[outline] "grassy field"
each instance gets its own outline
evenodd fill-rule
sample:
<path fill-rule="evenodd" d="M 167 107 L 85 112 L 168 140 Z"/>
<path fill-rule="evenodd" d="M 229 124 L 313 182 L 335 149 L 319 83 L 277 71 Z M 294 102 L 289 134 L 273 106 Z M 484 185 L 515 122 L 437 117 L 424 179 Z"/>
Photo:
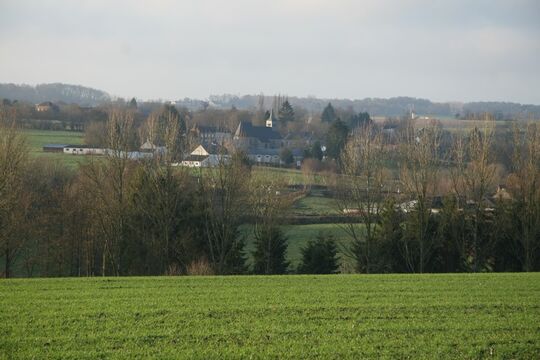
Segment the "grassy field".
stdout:
<path fill-rule="evenodd" d="M 540 359 L 540 273 L 525 274 L 405 275 L 369 275 L 242 277 L 181 277 L 0 280 L 0 359 L 33 358 L 93 359 L 100 358 L 185 358 L 194 359 L 251 358 L 360 359 L 364 358 L 419 359 Z"/>
<path fill-rule="evenodd" d="M 30 155 L 32 158 L 47 159 L 53 161 L 59 161 L 72 168 L 77 167 L 79 163 L 83 163 L 88 160 L 86 156 L 77 156 L 60 153 L 53 153 L 43 152 L 43 146 L 47 144 L 64 144 L 68 145 L 83 144 L 84 140 L 83 138 L 84 134 L 80 132 L 59 131 L 39 130 L 25 130 L 24 133 L 27 137 L 28 144 L 30 149 Z"/>

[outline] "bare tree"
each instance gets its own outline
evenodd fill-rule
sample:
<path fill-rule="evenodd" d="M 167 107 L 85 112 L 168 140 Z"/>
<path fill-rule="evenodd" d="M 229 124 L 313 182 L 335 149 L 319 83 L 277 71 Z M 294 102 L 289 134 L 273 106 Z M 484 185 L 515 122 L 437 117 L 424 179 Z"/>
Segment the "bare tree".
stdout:
<path fill-rule="evenodd" d="M 460 199 L 467 199 L 466 203 L 461 204 L 466 212 L 466 217 L 471 223 L 471 239 L 470 244 L 463 242 L 457 245 L 462 253 L 462 258 L 475 272 L 480 270 L 486 250 L 487 245 L 481 238 L 482 226 L 486 220 L 487 196 L 492 188 L 496 168 L 493 163 L 491 150 L 494 131 L 493 121 L 486 120 L 482 129 L 475 128 L 470 131 L 465 138 L 459 134 L 454 142 L 453 151 L 453 158 L 454 162 L 451 172 L 451 176 L 454 190 Z M 468 264 L 468 259 L 472 259 L 472 264 Z"/>
<path fill-rule="evenodd" d="M 356 261 L 358 271 L 370 273 L 373 266 L 372 262 L 378 217 L 384 201 L 383 191 L 385 184 L 384 157 L 384 150 L 382 134 L 370 123 L 358 129 L 349 139 L 341 155 L 342 175 L 338 183 L 336 201 L 341 212 L 349 215 L 350 221 L 344 225 L 344 230 L 353 239 L 352 248 L 347 251 Z"/>
<path fill-rule="evenodd" d="M 440 168 L 440 149 L 441 131 L 437 123 L 431 122 L 422 128 L 416 128 L 414 121 L 409 121 L 403 133 L 402 154 L 403 159 L 401 169 L 401 182 L 407 193 L 415 203 L 414 209 L 408 216 L 412 221 L 409 226 L 411 237 L 402 240 L 402 251 L 407 265 L 411 271 L 423 273 L 433 249 L 434 237 L 429 234 L 432 196 L 435 192 Z"/>
<path fill-rule="evenodd" d="M 248 205 L 250 168 L 245 164 L 242 154 L 234 154 L 231 158 L 223 156 L 216 167 L 209 169 L 202 169 L 200 174 L 201 196 L 204 203 L 205 221 L 209 255 L 209 260 L 217 274 L 239 273 L 244 270 L 243 248 L 244 244 L 239 229 L 249 210 Z"/>
<path fill-rule="evenodd" d="M 537 123 L 531 123 L 527 126 L 523 135 L 516 126 L 514 130 L 514 137 L 513 172 L 509 179 L 510 189 L 514 198 L 513 216 L 516 218 L 516 232 L 511 235 L 517 247 L 516 252 L 521 263 L 523 271 L 533 271 L 538 250 L 540 247 L 540 125 Z"/>
<path fill-rule="evenodd" d="M 108 113 L 107 130 L 108 148 L 105 159 L 96 160 L 82 168 L 88 181 L 89 191 L 94 195 L 95 203 L 94 215 L 103 234 L 102 249 L 102 275 L 106 276 L 109 263 L 112 267 L 112 274 L 120 275 L 119 247 L 124 242 L 127 228 L 127 208 L 129 204 L 129 187 L 128 180 L 130 139 L 133 123 L 133 112 L 123 108 L 111 108 Z"/>
<path fill-rule="evenodd" d="M 28 150 L 25 137 L 15 128 L 14 114 L 9 114 L 2 106 L 0 109 L 0 246 L 4 260 L 4 275 L 6 278 L 11 276 L 12 265 L 17 254 L 22 246 L 23 239 L 17 231 L 18 227 L 24 220 L 24 205 L 26 195 L 24 191 L 22 179 L 28 160 Z"/>

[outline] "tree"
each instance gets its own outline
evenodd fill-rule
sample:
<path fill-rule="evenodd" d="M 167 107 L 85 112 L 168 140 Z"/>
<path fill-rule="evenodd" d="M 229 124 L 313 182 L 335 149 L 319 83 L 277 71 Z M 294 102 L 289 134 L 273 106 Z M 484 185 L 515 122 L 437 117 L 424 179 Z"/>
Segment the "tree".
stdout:
<path fill-rule="evenodd" d="M 511 211 L 513 221 L 512 232 L 509 237 L 513 240 L 513 248 L 522 266 L 522 271 L 534 271 L 539 269 L 540 251 L 540 125 L 536 122 L 527 125 L 522 135 L 517 126 L 514 130 L 514 142 L 513 171 L 509 179 L 511 193 L 514 198 Z"/>
<path fill-rule="evenodd" d="M 486 265 L 489 248 L 492 244 L 492 237 L 488 234 L 489 230 L 488 218 L 490 214 L 485 210 L 488 206 L 486 199 L 490 189 L 493 185 L 495 166 L 492 161 L 491 149 L 493 138 L 493 121 L 486 121 L 482 130 L 475 128 L 471 130 L 466 138 L 458 136 L 454 142 L 453 155 L 455 165 L 451 172 L 454 190 L 459 197 L 468 199 L 468 204 L 461 204 L 464 208 L 466 220 L 469 226 L 470 241 L 457 247 L 463 252 L 462 257 L 466 265 L 471 267 L 474 272 L 480 271 L 482 266 Z"/>
<path fill-rule="evenodd" d="M 280 158 L 282 162 L 286 165 L 291 165 L 293 162 L 294 164 L 294 157 L 290 149 L 286 148 L 283 148 L 280 153 Z"/>
<path fill-rule="evenodd" d="M 401 152 L 402 160 L 400 180 L 407 193 L 415 205 L 407 217 L 406 228 L 407 234 L 404 238 L 402 244 L 403 255 L 410 271 L 423 273 L 432 253 L 435 239 L 432 232 L 431 213 L 431 207 L 432 197 L 435 192 L 440 168 L 440 129 L 437 124 L 432 122 L 420 129 L 414 126 L 414 121 L 409 121 L 403 135 Z"/>
<path fill-rule="evenodd" d="M 200 172 L 200 194 L 204 210 L 207 244 L 209 255 L 209 261 L 216 274 L 236 274 L 245 272 L 245 262 L 243 250 L 244 241 L 240 233 L 239 228 L 248 212 L 249 182 L 250 170 L 240 153 L 235 153 L 230 159 L 222 157 L 218 165 L 204 175 Z"/>
<path fill-rule="evenodd" d="M 328 157 L 338 160 L 340 156 L 342 150 L 346 143 L 349 130 L 345 123 L 338 119 L 333 122 L 329 128 L 326 137 L 326 152 Z"/>
<path fill-rule="evenodd" d="M 318 234 L 315 240 L 310 240 L 306 246 L 301 250 L 302 254 L 302 262 L 298 269 L 298 273 L 311 274 L 332 274 L 336 273 L 339 267 L 337 257 L 337 249 L 335 241 L 332 235 L 326 236 L 322 234 Z"/>
<path fill-rule="evenodd" d="M 81 169 L 86 178 L 88 190 L 93 196 L 95 203 L 93 214 L 96 220 L 96 224 L 102 233 L 102 275 L 113 274 L 118 276 L 121 272 L 120 262 L 121 248 L 127 240 L 128 226 L 128 207 L 130 203 L 129 169 L 130 161 L 129 155 L 130 145 L 130 137 L 132 133 L 133 121 L 133 114 L 130 110 L 123 108 L 111 108 L 108 114 L 107 129 L 107 141 L 109 150 L 104 160 L 94 161 Z"/>
<path fill-rule="evenodd" d="M 254 272 L 260 274 L 281 274 L 287 271 L 288 263 L 285 258 L 287 247 L 287 239 L 280 227 L 284 219 L 291 204 L 290 197 L 282 194 L 282 189 L 287 186 L 283 181 L 263 172 L 263 173 L 253 177 L 250 186 L 250 197 L 249 201 L 254 224 L 253 228 L 256 248 L 253 254 L 254 260 Z"/>
<path fill-rule="evenodd" d="M 281 124 L 286 124 L 295 120 L 295 114 L 293 108 L 289 102 L 288 100 L 285 100 L 279 109 L 278 114 L 279 120 L 283 123 Z"/>
<path fill-rule="evenodd" d="M 137 109 L 138 106 L 137 103 L 136 99 L 133 97 L 130 101 L 128 107 L 132 109 Z"/>
<path fill-rule="evenodd" d="M 367 124 L 350 137 L 341 155 L 340 162 L 343 176 L 338 183 L 337 204 L 342 213 L 349 213 L 348 221 L 343 227 L 345 231 L 352 239 L 352 247 L 349 254 L 356 260 L 357 271 L 370 273 L 375 250 L 376 230 L 379 212 L 384 202 L 383 190 L 385 183 L 384 169 L 383 165 L 384 157 L 384 150 L 381 132 L 376 132 L 372 124 Z"/>
<path fill-rule="evenodd" d="M 337 120 L 337 116 L 333 107 L 330 102 L 328 104 L 324 109 L 321 115 L 321 121 L 324 123 L 331 123 Z"/>
<path fill-rule="evenodd" d="M 321 147 L 320 140 L 319 142 L 318 140 L 314 142 L 311 148 L 310 154 L 310 158 L 311 157 L 320 161 L 323 159 L 323 153 Z"/>
<path fill-rule="evenodd" d="M 28 150 L 25 138 L 15 127 L 14 119 L 9 119 L 10 115 L 2 108 L 0 108 L 0 246 L 1 252 L 0 256 L 3 257 L 4 267 L 4 277 L 10 277 L 12 269 L 15 259 L 23 245 L 23 239 L 20 235 L 19 226 L 24 225 L 25 213 L 25 205 L 28 195 L 23 187 L 23 179 L 28 157 Z"/>
<path fill-rule="evenodd" d="M 255 237 L 255 250 L 253 253 L 254 269 L 254 273 L 259 274 L 271 275 L 272 274 L 286 274 L 289 263 L 285 259 L 287 248 L 287 239 L 282 230 L 276 226 L 272 226 L 270 227 L 265 227 L 257 231 Z"/>

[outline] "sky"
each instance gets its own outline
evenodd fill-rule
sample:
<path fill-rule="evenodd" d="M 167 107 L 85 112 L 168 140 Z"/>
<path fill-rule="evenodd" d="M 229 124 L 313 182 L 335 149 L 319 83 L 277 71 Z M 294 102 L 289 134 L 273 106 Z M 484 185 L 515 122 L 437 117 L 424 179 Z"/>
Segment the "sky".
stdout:
<path fill-rule="evenodd" d="M 175 100 L 186 97 L 204 99 L 213 94 L 257 94 L 359 99 L 370 97 L 412 96 L 439 101 L 509 101 L 540 105 L 540 0 L 210 0 L 147 1 L 95 0 L 0 0 L 0 83 L 36 84 L 58 82 L 88 86 L 127 98 Z"/>

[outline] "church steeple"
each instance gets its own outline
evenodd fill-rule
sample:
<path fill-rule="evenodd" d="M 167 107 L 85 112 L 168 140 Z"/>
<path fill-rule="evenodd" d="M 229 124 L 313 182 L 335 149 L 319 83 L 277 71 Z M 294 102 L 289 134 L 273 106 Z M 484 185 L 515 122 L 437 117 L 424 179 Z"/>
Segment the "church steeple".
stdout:
<path fill-rule="evenodd" d="M 268 118 L 267 120 L 266 118 L 266 127 L 272 128 L 273 127 L 274 117 L 273 113 L 273 109 L 270 110 L 270 114 Z"/>

